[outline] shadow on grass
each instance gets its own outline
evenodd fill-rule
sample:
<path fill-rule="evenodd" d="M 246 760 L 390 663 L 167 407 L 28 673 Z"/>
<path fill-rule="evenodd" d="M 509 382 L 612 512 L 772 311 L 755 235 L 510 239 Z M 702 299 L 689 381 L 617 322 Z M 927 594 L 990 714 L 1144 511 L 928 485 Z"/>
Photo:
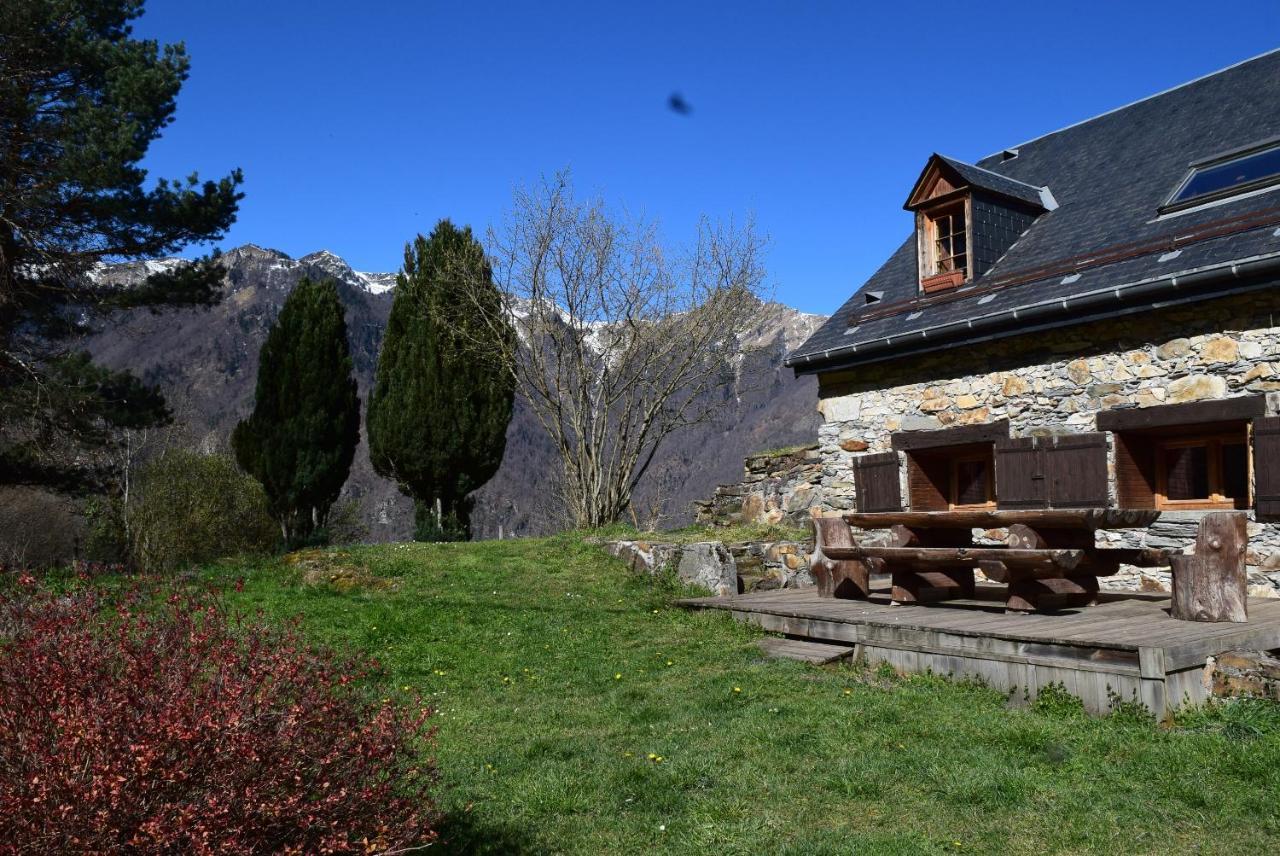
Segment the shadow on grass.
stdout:
<path fill-rule="evenodd" d="M 470 812 L 455 811 L 446 814 L 439 822 L 440 848 L 437 852 L 459 856 L 497 856 L 501 854 L 512 854 L 516 856 L 547 852 L 547 847 L 521 829 L 495 822 Z"/>

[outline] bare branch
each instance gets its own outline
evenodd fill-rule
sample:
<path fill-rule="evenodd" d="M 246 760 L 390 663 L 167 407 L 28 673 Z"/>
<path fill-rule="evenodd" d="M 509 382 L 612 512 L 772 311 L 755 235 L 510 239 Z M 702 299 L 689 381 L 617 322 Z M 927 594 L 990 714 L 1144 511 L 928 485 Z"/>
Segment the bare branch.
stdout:
<path fill-rule="evenodd" d="M 576 200 L 567 174 L 562 173 L 531 188 L 518 188 L 507 220 L 489 231 L 488 246 L 495 281 L 505 293 L 504 317 L 489 317 L 479 329 L 495 331 L 509 318 L 516 322 L 519 339 L 498 356 L 519 381 L 523 396 L 560 455 L 563 471 L 557 477 L 572 522 L 588 528 L 614 522 L 628 509 L 635 486 L 654 461 L 665 438 L 678 429 L 713 418 L 723 407 L 725 385 L 737 383 L 735 369 L 751 346 L 746 335 L 762 313 L 764 273 L 761 258 L 766 243 L 750 219 L 742 227 L 702 220 L 691 246 L 667 247 L 654 223 L 612 215 L 601 200 Z M 459 310 L 474 313 L 492 312 L 477 301 Z"/>

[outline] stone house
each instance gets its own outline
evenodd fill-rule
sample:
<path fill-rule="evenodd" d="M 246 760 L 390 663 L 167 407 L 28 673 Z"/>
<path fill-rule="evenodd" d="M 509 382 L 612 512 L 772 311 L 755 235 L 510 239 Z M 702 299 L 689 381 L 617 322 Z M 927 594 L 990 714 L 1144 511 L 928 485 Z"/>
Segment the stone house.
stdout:
<path fill-rule="evenodd" d="M 821 478 L 817 486 L 823 511 L 972 508 L 1137 507 L 1163 511 L 1152 529 L 1106 535 L 1135 546 L 1187 546 L 1205 509 L 1248 509 L 1250 516 L 1250 581 L 1255 595 L 1280 587 L 1280 53 L 1275 51 L 1030 141 L 1003 149 L 972 164 L 934 154 L 905 196 L 915 229 L 890 257 L 787 362 L 798 374 L 816 374 L 819 384 Z M 1109 580 L 1114 587 L 1163 588 L 1168 576 L 1137 571 Z"/>

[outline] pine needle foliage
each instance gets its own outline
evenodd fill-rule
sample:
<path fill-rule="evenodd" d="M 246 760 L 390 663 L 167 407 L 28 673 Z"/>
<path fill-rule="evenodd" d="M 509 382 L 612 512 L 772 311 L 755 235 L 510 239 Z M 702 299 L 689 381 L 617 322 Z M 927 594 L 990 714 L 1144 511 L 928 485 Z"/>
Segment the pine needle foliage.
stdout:
<path fill-rule="evenodd" d="M 504 298 L 493 282 L 483 248 L 467 226 L 460 229 L 446 219 L 439 222 L 428 239 L 420 235 L 407 247 L 381 350 L 367 417 L 371 462 L 378 473 L 395 481 L 403 492 L 415 499 L 415 537 L 419 540 L 464 540 L 470 537 L 471 493 L 491 478 L 502 462 L 513 405 L 515 380 L 497 358 L 502 349 L 484 339 L 496 335 L 514 341 L 515 333 L 508 322 L 495 333 L 473 311 L 477 300 L 499 308 Z"/>
<path fill-rule="evenodd" d="M 236 426 L 231 440 L 239 465 L 261 482 L 268 499 L 268 506 L 287 544 L 295 547 L 322 533 L 330 510 L 346 481 L 359 439 L 360 406 L 349 348 L 343 307 L 333 280 L 315 281 L 304 277 L 288 296 L 261 349 L 254 412 Z"/>
<path fill-rule="evenodd" d="M 237 169 L 217 181 L 200 181 L 197 176 L 152 181 L 141 166 L 150 145 L 170 122 L 190 65 L 183 46 L 133 38 L 132 22 L 142 14 L 143 0 L 5 0 L 0 6 L 0 277 L 0 483 L 36 483 L 64 488 L 88 485 L 103 476 L 95 454 L 111 441 L 113 429 L 163 423 L 170 415 L 157 399 L 123 374 L 103 372 L 76 350 L 74 342 L 111 310 L 207 305 L 219 299 L 224 271 L 215 256 L 156 274 L 137 287 L 120 288 L 92 275 L 99 264 L 169 255 L 190 244 L 219 240 L 235 220 L 242 178 Z"/>

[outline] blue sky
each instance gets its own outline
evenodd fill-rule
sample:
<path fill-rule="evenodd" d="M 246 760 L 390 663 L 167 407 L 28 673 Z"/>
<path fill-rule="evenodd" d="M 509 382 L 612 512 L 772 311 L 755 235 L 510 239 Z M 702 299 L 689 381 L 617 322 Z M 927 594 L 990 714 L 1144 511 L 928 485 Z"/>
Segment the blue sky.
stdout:
<path fill-rule="evenodd" d="M 882 262 L 912 227 L 901 204 L 931 151 L 972 160 L 1278 46 L 1280 3 L 987 3 L 970 9 L 960 3 L 778 3 L 338 2 L 334 0 L 151 0 L 135 31 L 144 37 L 186 42 L 193 66 L 173 124 L 153 147 L 147 163 L 153 175 L 215 177 L 238 165 L 247 175 L 240 217 L 223 247 L 253 242 L 298 256 L 327 247 L 363 271 L 395 270 L 405 242 L 446 216 L 482 231 L 508 207 L 513 187 L 569 166 L 578 189 L 658 220 L 671 241 L 688 239 L 700 214 L 719 218 L 753 213 L 771 240 L 767 264 L 776 298 L 807 311 L 830 313 Z M 665 107 L 671 92 L 681 92 L 694 111 L 683 117 Z"/>

